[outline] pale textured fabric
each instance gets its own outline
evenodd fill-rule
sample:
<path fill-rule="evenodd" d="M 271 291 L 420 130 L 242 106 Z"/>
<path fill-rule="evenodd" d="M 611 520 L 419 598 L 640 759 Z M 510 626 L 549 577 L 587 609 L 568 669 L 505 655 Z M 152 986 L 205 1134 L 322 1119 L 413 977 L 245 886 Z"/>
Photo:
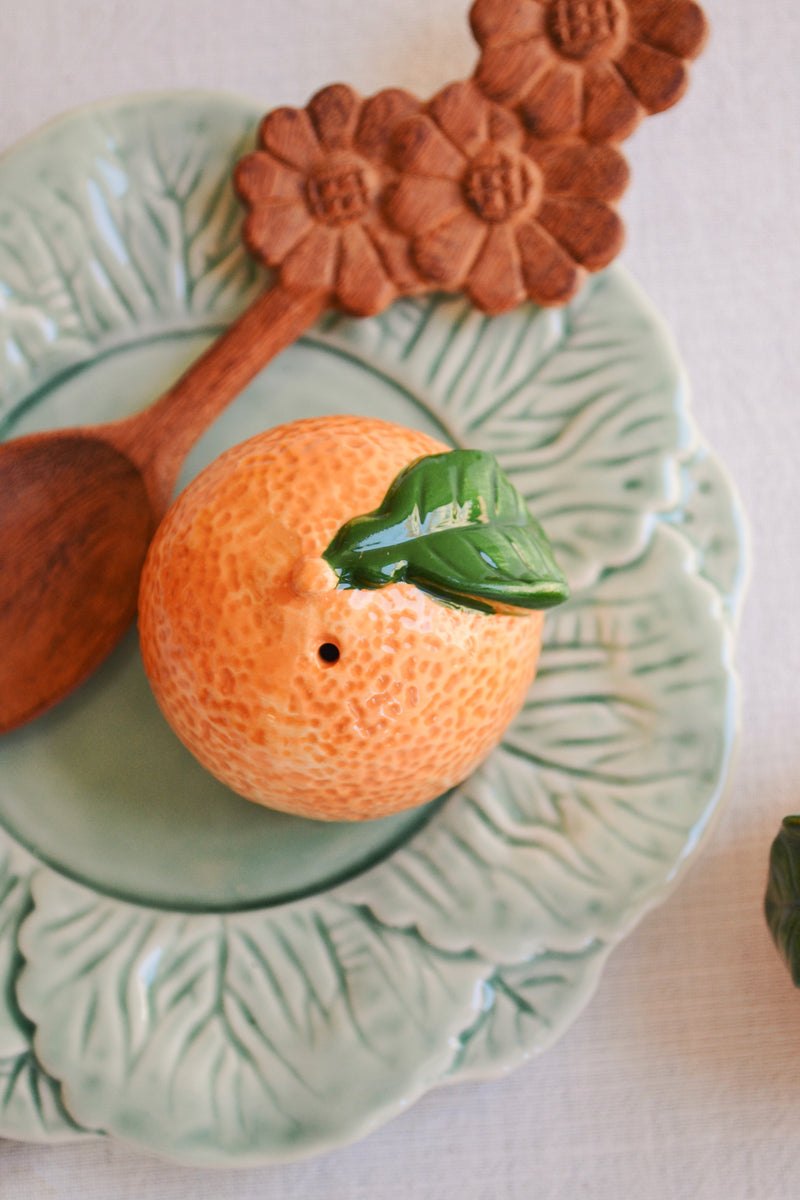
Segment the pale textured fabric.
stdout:
<path fill-rule="evenodd" d="M 796 1200 L 800 1110 L 800 1001 L 768 938 L 761 910 L 769 844 L 784 813 L 800 809 L 800 648 L 797 483 L 800 454 L 800 371 L 798 367 L 800 130 L 800 10 L 788 0 L 707 0 L 714 40 L 695 69 L 689 95 L 676 110 L 647 122 L 628 145 L 635 175 L 624 208 L 630 234 L 624 260 L 664 314 L 680 346 L 692 380 L 698 425 L 738 482 L 753 530 L 753 578 L 741 634 L 740 662 L 745 694 L 743 744 L 727 806 L 711 840 L 670 901 L 646 918 L 614 955 L 591 1006 L 553 1050 L 501 1082 L 441 1089 L 359 1145 L 309 1162 L 262 1171 L 204 1173 L 163 1165 L 106 1142 L 56 1148 L 0 1143 L 0 1200 L 217 1200 L 279 1197 L 283 1200 L 562 1200 L 623 1200 Z M 174 86 L 223 88 L 274 103 L 302 103 L 318 86 L 342 78 L 366 92 L 394 83 L 428 95 L 440 84 L 467 74 L 475 57 L 465 20 L 467 0 L 139 0 L 125 5 L 117 0 L 4 0 L 0 7 L 3 64 L 0 147 L 11 143 L 63 110 L 113 94 Z"/>

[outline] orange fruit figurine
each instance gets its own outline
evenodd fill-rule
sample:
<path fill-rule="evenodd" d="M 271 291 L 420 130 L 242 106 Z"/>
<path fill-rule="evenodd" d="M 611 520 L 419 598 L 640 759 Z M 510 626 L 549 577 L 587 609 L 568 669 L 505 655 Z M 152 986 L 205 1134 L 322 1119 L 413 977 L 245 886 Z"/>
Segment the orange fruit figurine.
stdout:
<path fill-rule="evenodd" d="M 431 800 L 467 777 L 498 741 L 520 707 L 535 674 L 545 607 L 566 597 L 566 586 L 540 530 L 490 456 L 477 451 L 451 451 L 423 433 L 374 419 L 343 416 L 296 421 L 267 431 L 219 456 L 176 500 L 156 533 L 142 574 L 139 625 L 143 659 L 157 702 L 178 736 L 206 768 L 240 795 L 275 809 L 324 821 L 382 817 Z M 519 537 L 533 539 L 532 553 L 520 559 Z M 475 495 L 475 480 L 488 480 L 482 496 Z"/>

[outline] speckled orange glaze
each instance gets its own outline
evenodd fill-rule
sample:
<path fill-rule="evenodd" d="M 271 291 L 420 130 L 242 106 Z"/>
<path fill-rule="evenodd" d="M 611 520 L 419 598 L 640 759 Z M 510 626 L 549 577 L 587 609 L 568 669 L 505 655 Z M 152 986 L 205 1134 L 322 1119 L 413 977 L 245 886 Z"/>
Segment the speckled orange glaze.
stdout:
<path fill-rule="evenodd" d="M 142 579 L 139 626 L 144 663 L 158 703 L 179 737 L 207 769 L 241 795 L 273 808 L 316 819 L 355 820 L 379 817 L 424 803 L 465 778 L 497 742 L 522 702 L 535 673 L 544 614 L 490 615 L 446 607 L 409 584 L 392 585 L 376 591 L 336 589 L 336 576 L 320 556 L 342 523 L 379 505 L 395 476 L 413 459 L 448 448 L 419 432 L 373 419 L 338 416 L 293 422 L 270 430 L 223 454 L 186 489 L 167 514 L 151 546 Z"/>

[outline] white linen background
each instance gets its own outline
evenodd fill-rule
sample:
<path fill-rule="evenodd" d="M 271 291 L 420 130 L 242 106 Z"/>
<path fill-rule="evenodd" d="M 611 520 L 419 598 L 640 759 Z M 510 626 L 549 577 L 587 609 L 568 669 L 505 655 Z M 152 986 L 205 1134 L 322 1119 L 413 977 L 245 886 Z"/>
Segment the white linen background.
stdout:
<path fill-rule="evenodd" d="M 161 1163 L 106 1141 L 57 1148 L 0 1142 L 0 1200 L 250 1200 L 254 1198 L 353 1200 L 558 1200 L 583 1196 L 596 1200 L 797 1200 L 800 1145 L 800 1000 L 769 939 L 761 911 L 768 851 L 783 814 L 800 810 L 800 655 L 798 517 L 800 438 L 799 301 L 800 251 L 800 8 L 791 0 L 706 0 L 714 38 L 693 71 L 691 90 L 677 109 L 647 121 L 627 145 L 634 178 L 622 207 L 629 233 L 623 261 L 643 285 L 675 333 L 692 381 L 697 425 L 732 473 L 746 505 L 753 536 L 753 569 L 738 653 L 744 692 L 743 735 L 732 790 L 714 835 L 669 901 L 646 917 L 613 955 L 591 1005 L 554 1048 L 502 1081 L 435 1090 L 400 1118 L 355 1146 L 306 1162 L 261 1170 L 201 1172 Z M 0 0 L 0 150 L 67 109 L 116 94 L 173 87 L 202 87 L 243 93 L 269 108 L 282 103 L 302 105 L 319 86 L 343 79 L 366 93 L 390 84 L 425 95 L 471 71 L 476 55 L 466 22 L 465 0 Z"/>

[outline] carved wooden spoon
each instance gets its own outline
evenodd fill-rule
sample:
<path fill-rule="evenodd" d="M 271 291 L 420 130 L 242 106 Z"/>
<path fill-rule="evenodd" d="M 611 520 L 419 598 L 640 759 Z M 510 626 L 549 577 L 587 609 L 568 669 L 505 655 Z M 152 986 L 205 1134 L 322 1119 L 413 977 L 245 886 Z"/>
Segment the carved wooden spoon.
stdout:
<path fill-rule="evenodd" d="M 397 297 L 435 286 L 465 291 L 484 312 L 502 312 L 528 297 L 542 303 L 563 303 L 575 292 L 585 272 L 606 265 L 622 244 L 620 220 L 607 202 L 618 198 L 628 180 L 624 161 L 613 147 L 528 141 L 518 117 L 486 99 L 471 81 L 446 87 L 424 109 L 408 94 L 392 88 L 365 101 L 344 84 L 322 89 L 304 109 L 276 109 L 261 122 L 260 149 L 237 164 L 236 186 L 249 209 L 243 237 L 251 252 L 277 271 L 278 279 L 153 407 L 132 418 L 102 426 L 33 435 L 0 445 L 0 734 L 43 713 L 86 678 L 113 648 L 135 616 L 139 577 L 149 542 L 168 504 L 183 460 L 197 438 L 272 357 L 304 332 L 330 303 L 360 316 L 380 312 Z"/>

